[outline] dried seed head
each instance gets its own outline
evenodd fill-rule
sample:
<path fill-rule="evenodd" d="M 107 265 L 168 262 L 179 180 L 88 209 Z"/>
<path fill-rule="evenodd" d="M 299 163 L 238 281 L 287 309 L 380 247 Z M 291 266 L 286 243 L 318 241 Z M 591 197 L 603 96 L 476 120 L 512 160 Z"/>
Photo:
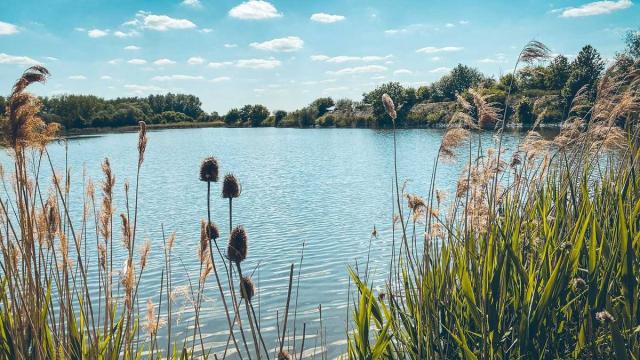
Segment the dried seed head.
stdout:
<path fill-rule="evenodd" d="M 140 249 L 140 268 L 143 269 L 146 267 L 148 256 L 150 250 L 151 242 L 148 238 L 143 243 L 141 248 Z"/>
<path fill-rule="evenodd" d="M 200 180 L 206 182 L 218 182 L 218 174 L 219 170 L 218 161 L 213 157 L 207 157 L 202 163 L 200 169 Z"/>
<path fill-rule="evenodd" d="M 579 278 L 574 278 L 571 283 L 572 289 L 575 293 L 578 293 L 586 289 L 586 283 L 583 279 L 578 277 Z"/>
<path fill-rule="evenodd" d="M 208 234 L 208 229 L 207 225 L 203 219 L 201 223 L 200 244 L 198 254 L 199 259 L 203 264 L 208 256 L 209 239 Z"/>
<path fill-rule="evenodd" d="M 615 319 L 608 311 L 604 310 L 596 313 L 595 318 L 600 322 L 604 324 L 607 324 L 615 322 Z"/>
<path fill-rule="evenodd" d="M 144 155 L 146 148 L 147 143 L 146 130 L 146 123 L 143 121 L 139 121 L 139 136 L 138 147 L 139 157 L 138 166 L 139 166 L 143 163 L 144 159 Z"/>
<path fill-rule="evenodd" d="M 549 58 L 550 54 L 549 48 L 544 44 L 542 42 L 533 40 L 531 41 L 524 47 L 520 56 L 520 60 L 527 63 L 530 63 L 536 60 L 543 60 Z"/>
<path fill-rule="evenodd" d="M 233 229 L 230 235 L 227 251 L 227 256 L 229 260 L 238 263 L 242 262 L 247 256 L 248 250 L 248 238 L 246 232 L 242 226 L 238 226 Z"/>
<path fill-rule="evenodd" d="M 292 360 L 292 356 L 285 350 L 283 350 L 278 353 L 278 360 Z"/>
<path fill-rule="evenodd" d="M 395 122 L 397 115 L 395 107 L 393 101 L 389 95 L 385 93 L 385 94 L 382 95 L 382 101 L 384 106 L 387 113 L 392 119 Z"/>
<path fill-rule="evenodd" d="M 240 286 L 241 296 L 244 299 L 251 301 L 251 300 L 255 294 L 256 289 L 254 284 L 250 277 L 242 277 L 240 282 Z"/>
<path fill-rule="evenodd" d="M 166 243 L 166 247 L 169 252 L 170 252 L 172 248 L 176 238 L 176 234 L 174 231 L 168 238 Z"/>
<path fill-rule="evenodd" d="M 123 244 L 126 249 L 130 249 L 129 248 L 131 244 L 131 227 L 127 218 L 126 214 L 122 213 L 120 215 L 122 222 L 122 238 Z"/>
<path fill-rule="evenodd" d="M 214 241 L 220 237 L 219 229 L 218 228 L 216 224 L 212 223 L 208 223 L 207 228 L 207 233 L 208 239 L 213 240 L 215 240 Z"/>
<path fill-rule="evenodd" d="M 223 181 L 222 194 L 222 198 L 236 198 L 240 196 L 241 192 L 241 186 L 237 178 L 232 174 L 226 174 Z"/>
<path fill-rule="evenodd" d="M 426 204 L 423 198 L 415 194 L 406 194 L 408 206 L 411 209 L 415 212 L 419 211 L 421 208 L 425 208 Z"/>

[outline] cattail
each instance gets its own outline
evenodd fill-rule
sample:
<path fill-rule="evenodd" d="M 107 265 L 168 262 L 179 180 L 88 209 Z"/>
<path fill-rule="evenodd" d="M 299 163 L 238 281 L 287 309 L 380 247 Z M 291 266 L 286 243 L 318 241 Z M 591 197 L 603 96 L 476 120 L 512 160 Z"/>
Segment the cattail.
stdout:
<path fill-rule="evenodd" d="M 292 360 L 292 356 L 285 350 L 279 351 L 277 359 L 280 360 Z"/>
<path fill-rule="evenodd" d="M 146 239 L 140 249 L 140 269 L 144 269 L 146 265 L 148 256 L 150 250 L 151 242 L 149 239 Z"/>
<path fill-rule="evenodd" d="M 615 322 L 615 319 L 608 311 L 604 310 L 596 313 L 595 318 L 600 322 L 604 324 L 607 324 Z"/>
<path fill-rule="evenodd" d="M 397 120 L 397 115 L 395 107 L 393 101 L 389 95 L 385 93 L 385 94 L 382 95 L 382 101 L 384 106 L 387 113 L 392 119 L 395 123 L 396 118 Z"/>
<path fill-rule="evenodd" d="M 143 163 L 144 159 L 144 155 L 146 148 L 147 143 L 146 130 L 146 123 L 143 121 L 139 121 L 139 134 L 138 149 L 139 157 L 138 166 L 139 166 Z"/>
<path fill-rule="evenodd" d="M 232 174 L 226 174 L 223 181 L 222 192 L 222 198 L 236 198 L 240 196 L 242 189 L 240 184 L 237 178 Z"/>
<path fill-rule="evenodd" d="M 248 250 L 248 238 L 246 232 L 242 226 L 236 226 L 232 231 L 230 235 L 229 240 L 227 251 L 227 256 L 229 260 L 238 263 L 242 262 L 247 256 Z"/>
<path fill-rule="evenodd" d="M 241 297 L 246 300 L 251 301 L 251 300 L 255 294 L 255 286 L 251 278 L 247 277 L 242 277 L 240 283 Z"/>
<path fill-rule="evenodd" d="M 200 180 L 206 182 L 218 182 L 218 174 L 219 170 L 218 161 L 213 157 L 207 157 L 202 163 L 200 169 Z"/>

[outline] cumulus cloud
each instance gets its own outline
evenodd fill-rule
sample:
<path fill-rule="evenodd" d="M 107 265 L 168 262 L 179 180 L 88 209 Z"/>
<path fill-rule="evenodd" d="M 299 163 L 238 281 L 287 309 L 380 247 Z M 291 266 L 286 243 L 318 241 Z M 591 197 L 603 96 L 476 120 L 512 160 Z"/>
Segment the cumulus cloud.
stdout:
<path fill-rule="evenodd" d="M 287 36 L 289 37 L 279 38 L 259 43 L 255 42 L 250 44 L 250 46 L 256 49 L 268 51 L 283 52 L 292 52 L 297 51 L 303 48 L 304 44 L 303 40 L 296 36 Z"/>
<path fill-rule="evenodd" d="M 225 76 L 220 76 L 222 77 L 217 77 L 210 80 L 210 82 L 216 83 L 220 82 L 224 82 L 232 80 L 230 79 L 232 78 Z"/>
<path fill-rule="evenodd" d="M 125 84 L 124 88 L 134 93 L 138 94 L 154 92 L 162 92 L 165 90 L 161 88 L 156 86 L 149 85 L 129 84 Z"/>
<path fill-rule="evenodd" d="M 73 80 L 86 80 L 87 78 L 86 76 L 82 75 L 71 75 L 73 76 L 69 76 L 68 79 Z"/>
<path fill-rule="evenodd" d="M 220 68 L 231 65 L 233 65 L 233 62 L 228 62 L 209 62 L 207 66 L 211 68 L 217 69 Z"/>
<path fill-rule="evenodd" d="M 342 21 L 346 19 L 346 17 L 341 15 L 336 15 L 324 13 L 315 13 L 311 15 L 310 20 L 321 23 L 333 23 Z"/>
<path fill-rule="evenodd" d="M 92 30 L 87 31 L 87 35 L 92 38 L 99 38 L 107 36 L 109 34 L 109 30 L 94 29 L 90 29 Z"/>
<path fill-rule="evenodd" d="M 407 75 L 412 74 L 412 71 L 407 69 L 398 69 L 393 72 L 394 75 Z"/>
<path fill-rule="evenodd" d="M 197 56 L 195 57 L 190 57 L 187 61 L 188 64 L 191 65 L 200 65 L 204 63 L 205 61 L 205 59 L 201 57 L 197 57 Z"/>
<path fill-rule="evenodd" d="M 461 51 L 464 49 L 461 47 L 449 46 L 441 47 L 437 47 L 429 46 L 427 47 L 421 48 L 416 50 L 416 53 L 432 54 L 441 53 L 456 52 Z"/>
<path fill-rule="evenodd" d="M 136 18 L 123 24 L 129 26 L 135 26 L 144 29 L 148 29 L 158 31 L 162 31 L 186 29 L 192 29 L 198 27 L 194 23 L 186 19 L 179 19 L 164 15 L 157 15 L 141 11 L 136 14 Z"/>
<path fill-rule="evenodd" d="M 59 59 L 55 57 L 49 56 L 45 56 L 44 59 L 52 61 L 58 61 Z"/>
<path fill-rule="evenodd" d="M 450 71 L 451 69 L 447 67 L 440 67 L 433 69 L 428 72 L 432 73 L 445 73 Z"/>
<path fill-rule="evenodd" d="M 236 62 L 236 66 L 240 68 L 259 69 L 272 69 L 281 66 L 281 61 L 274 59 L 241 59 Z"/>
<path fill-rule="evenodd" d="M 384 33 L 391 36 L 396 35 L 402 35 L 425 32 L 429 30 L 435 30 L 435 28 L 431 26 L 424 24 L 412 24 L 407 26 L 399 28 L 385 30 Z"/>
<path fill-rule="evenodd" d="M 120 58 L 116 59 L 113 59 L 108 61 L 109 64 L 112 65 L 116 65 L 122 63 L 122 59 L 118 59 Z"/>
<path fill-rule="evenodd" d="M 446 23 L 445 26 L 447 28 L 451 28 L 455 27 L 455 24 L 451 23 Z"/>
<path fill-rule="evenodd" d="M 501 53 L 499 53 L 492 57 L 485 58 L 478 60 L 478 62 L 483 63 L 489 63 L 487 64 L 494 63 L 507 63 L 508 61 L 505 55 Z"/>
<path fill-rule="evenodd" d="M 135 65 L 143 65 L 147 63 L 147 61 L 143 59 L 134 58 L 127 61 L 127 63 Z"/>
<path fill-rule="evenodd" d="M 232 17 L 245 20 L 258 20 L 276 18 L 282 16 L 270 2 L 261 0 L 251 0 L 242 3 L 239 5 L 231 9 L 228 14 Z"/>
<path fill-rule="evenodd" d="M 134 51 L 142 49 L 139 46 L 131 45 L 124 47 L 124 50 Z"/>
<path fill-rule="evenodd" d="M 337 71 L 328 71 L 327 74 L 338 75 L 363 74 L 361 73 L 378 73 L 386 71 L 387 67 L 379 65 L 367 65 L 365 66 L 361 66 L 345 68 Z"/>
<path fill-rule="evenodd" d="M 0 53 L 0 64 L 10 64 L 26 66 L 34 65 L 39 64 L 39 62 L 29 57 L 25 56 L 15 56 L 3 53 Z"/>
<path fill-rule="evenodd" d="M 119 38 L 126 38 L 138 36 L 140 35 L 139 32 L 138 32 L 134 30 L 131 30 L 126 32 L 120 31 L 116 31 L 112 34 L 115 36 Z"/>
<path fill-rule="evenodd" d="M 581 17 L 608 14 L 615 11 L 627 9 L 633 5 L 632 0 L 620 0 L 614 1 L 606 0 L 604 1 L 598 1 L 585 4 L 581 6 L 561 9 L 556 9 L 555 12 L 561 12 L 561 17 Z"/>
<path fill-rule="evenodd" d="M 112 78 L 113 77 L 106 75 L 104 75 L 99 78 L 102 80 L 111 80 Z"/>
<path fill-rule="evenodd" d="M 225 46 L 223 47 L 228 48 L 235 48 L 239 45 L 235 44 L 228 43 L 223 45 Z"/>
<path fill-rule="evenodd" d="M 174 61 L 166 58 L 162 58 L 162 59 L 155 60 L 154 63 L 156 65 L 162 66 L 167 65 L 171 65 L 177 63 Z"/>
<path fill-rule="evenodd" d="M 324 55 L 312 55 L 310 60 L 331 63 L 336 63 L 355 62 L 359 61 L 364 62 L 375 62 L 387 60 L 393 57 L 393 55 L 379 56 L 337 56 L 331 57 Z"/>
<path fill-rule="evenodd" d="M 178 74 L 176 75 L 156 76 L 151 79 L 154 81 L 173 81 L 197 80 L 201 80 L 205 79 L 201 76 L 183 75 Z"/>
<path fill-rule="evenodd" d="M 196 8 L 198 8 L 202 7 L 200 0 L 184 0 L 180 3 L 184 6 Z"/>
<path fill-rule="evenodd" d="M 18 33 L 19 31 L 18 27 L 16 25 L 0 21 L 0 35 L 10 35 Z"/>

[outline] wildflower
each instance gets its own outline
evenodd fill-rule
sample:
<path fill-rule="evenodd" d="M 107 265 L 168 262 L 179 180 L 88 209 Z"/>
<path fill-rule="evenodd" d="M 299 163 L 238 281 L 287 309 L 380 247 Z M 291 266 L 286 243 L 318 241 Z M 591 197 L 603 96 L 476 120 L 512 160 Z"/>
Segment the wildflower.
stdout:
<path fill-rule="evenodd" d="M 219 169 L 218 162 L 214 157 L 207 157 L 202 163 L 200 169 L 200 180 L 206 182 L 218 182 L 218 173 Z"/>
<path fill-rule="evenodd" d="M 597 312 L 595 316 L 596 320 L 597 320 L 603 324 L 606 324 L 615 322 L 615 319 L 608 311 L 604 310 L 600 312 Z"/>
<path fill-rule="evenodd" d="M 227 256 L 229 260 L 238 263 L 242 262 L 247 256 L 248 250 L 248 238 L 246 232 L 242 226 L 236 226 L 232 231 L 230 235 L 229 240 L 227 251 Z"/>
<path fill-rule="evenodd" d="M 232 198 L 236 198 L 240 196 L 242 190 L 238 180 L 233 174 L 226 174 L 223 181 L 222 192 L 222 197 L 231 199 Z"/>
<path fill-rule="evenodd" d="M 251 278 L 247 277 L 242 277 L 241 280 L 240 285 L 241 297 L 246 300 L 251 301 L 251 300 L 255 294 L 255 286 Z"/>
<path fill-rule="evenodd" d="M 396 118 L 397 120 L 397 115 L 393 101 L 389 95 L 385 93 L 385 94 L 382 95 L 382 101 L 384 106 L 387 113 L 392 119 L 395 123 Z"/>

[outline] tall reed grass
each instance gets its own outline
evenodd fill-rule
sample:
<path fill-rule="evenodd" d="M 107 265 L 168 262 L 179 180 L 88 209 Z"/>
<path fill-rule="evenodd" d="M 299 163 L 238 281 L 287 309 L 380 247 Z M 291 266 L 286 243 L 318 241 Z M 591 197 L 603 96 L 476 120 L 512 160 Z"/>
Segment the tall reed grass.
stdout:
<path fill-rule="evenodd" d="M 151 241 L 141 241 L 138 225 L 141 214 L 139 207 L 140 182 L 148 141 L 145 122 L 140 123 L 137 151 L 138 157 L 133 187 L 124 181 L 124 210 L 117 215 L 114 198 L 116 178 L 108 158 L 101 163 L 103 175 L 98 194 L 91 179 L 83 179 L 81 218 L 74 218 L 69 199 L 79 196 L 74 193 L 69 169 L 55 169 L 47 144 L 56 139 L 57 125 L 44 123 L 38 116 L 40 105 L 38 99 L 25 91 L 30 84 L 46 81 L 49 73 L 45 67 L 35 66 L 26 70 L 14 86 L 7 105 L 6 118 L 2 120 L 4 142 L 11 155 L 13 168 L 7 173 L 1 171 L 4 194 L 0 197 L 0 347 L 0 359 L 91 359 L 186 358 L 289 359 L 302 357 L 307 329 L 304 324 L 298 348 L 291 347 L 289 312 L 297 313 L 297 307 L 290 309 L 294 272 L 294 264 L 289 269 L 288 296 L 284 300 L 283 319 L 277 322 L 278 334 L 276 339 L 264 340 L 254 301 L 258 291 L 251 277 L 255 270 L 243 267 L 249 248 L 248 234 L 243 225 L 234 224 L 232 202 L 242 194 L 238 178 L 230 174 L 224 177 L 220 196 L 229 201 L 227 242 L 220 239 L 222 232 L 213 222 L 212 189 L 217 189 L 219 162 L 213 157 L 205 159 L 200 167 L 200 180 L 206 184 L 206 194 L 203 198 L 203 216 L 206 201 L 206 220 L 202 220 L 198 246 L 199 276 L 186 290 L 194 317 L 187 320 L 191 334 L 175 333 L 177 312 L 174 306 L 177 289 L 174 282 L 173 248 L 178 241 L 175 233 L 166 234 L 162 224 L 162 266 L 157 295 L 148 299 L 140 299 L 140 284 L 149 260 Z M 226 320 L 227 341 L 223 349 L 214 349 L 203 340 L 201 317 L 205 293 L 221 300 Z M 119 254 L 125 254 L 122 269 L 116 262 L 121 261 Z M 159 338 L 161 327 L 166 332 Z"/>
<path fill-rule="evenodd" d="M 461 112 L 455 115 L 439 149 L 439 161 L 455 157 L 466 165 L 449 200 L 433 186 L 439 171 L 437 161 L 424 198 L 396 190 L 393 226 L 396 230 L 389 277 L 384 284 L 384 291 L 376 292 L 368 274 L 351 269 L 351 277 L 356 286 L 347 355 L 349 359 L 535 359 L 597 358 L 638 359 L 640 355 L 640 318 L 638 282 L 640 275 L 640 145 L 638 124 L 640 105 L 640 64 L 636 63 L 632 72 L 623 72 L 614 62 L 600 81 L 597 101 L 585 110 L 584 98 L 578 94 L 569 115 L 555 139 L 545 139 L 533 128 L 510 156 L 505 153 L 502 137 L 505 127 L 496 104 L 472 90 L 473 104 L 460 97 Z M 543 44 L 532 41 L 521 53 L 518 63 L 544 60 L 549 52 Z M 488 150 L 481 144 L 473 152 L 476 130 L 495 123 L 496 133 L 494 147 Z M 392 100 L 384 97 L 390 117 L 394 119 Z"/>

